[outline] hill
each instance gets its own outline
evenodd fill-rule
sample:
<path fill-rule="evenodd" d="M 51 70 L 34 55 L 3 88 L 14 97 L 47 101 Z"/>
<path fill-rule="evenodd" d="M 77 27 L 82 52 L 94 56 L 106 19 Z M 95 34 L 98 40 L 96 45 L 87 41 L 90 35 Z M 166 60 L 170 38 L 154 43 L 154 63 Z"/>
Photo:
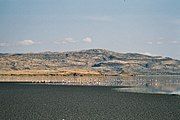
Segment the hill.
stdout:
<path fill-rule="evenodd" d="M 86 74 L 95 75 L 151 75 L 180 75 L 180 61 L 171 58 L 159 56 L 151 56 L 135 53 L 120 53 L 107 50 L 103 49 L 91 49 L 87 50 L 78 51 L 62 52 L 48 52 L 36 53 L 14 54 L 0 54 L 0 69 L 1 75 L 5 75 L 9 74 L 13 75 L 26 74 L 30 74 L 32 75 L 37 74 L 60 75 L 88 75 Z"/>

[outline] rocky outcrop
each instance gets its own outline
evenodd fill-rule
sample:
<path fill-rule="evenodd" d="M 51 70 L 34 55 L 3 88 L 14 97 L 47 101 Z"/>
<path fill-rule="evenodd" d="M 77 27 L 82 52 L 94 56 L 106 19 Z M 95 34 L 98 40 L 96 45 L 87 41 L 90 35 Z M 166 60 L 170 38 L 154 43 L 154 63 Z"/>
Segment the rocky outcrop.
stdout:
<path fill-rule="evenodd" d="M 79 69 L 97 71 L 102 74 L 111 75 L 127 74 L 132 75 L 139 75 L 156 74 L 160 75 L 164 74 L 173 75 L 180 75 L 180 61 L 178 60 L 173 59 L 165 57 L 166 58 L 159 56 L 150 56 L 141 54 L 133 53 L 128 53 L 124 54 L 102 49 L 92 49 L 88 50 L 77 51 L 67 52 L 61 52 L 63 53 L 55 52 L 34 53 L 20 54 L 0 54 L 0 71 L 7 71 L 36 70 L 52 70 L 56 71 L 61 70 L 66 70 Z"/>

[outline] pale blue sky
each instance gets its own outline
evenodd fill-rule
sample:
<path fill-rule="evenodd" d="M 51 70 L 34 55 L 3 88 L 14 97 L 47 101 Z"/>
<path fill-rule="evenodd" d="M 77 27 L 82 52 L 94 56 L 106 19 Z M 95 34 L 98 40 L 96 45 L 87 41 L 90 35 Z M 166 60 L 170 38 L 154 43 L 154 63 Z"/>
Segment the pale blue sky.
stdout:
<path fill-rule="evenodd" d="M 126 2 L 123 0 L 0 0 L 0 52 L 5 52 L 12 53 L 19 52 L 17 53 L 28 52 L 55 51 L 60 51 L 77 50 L 95 48 L 102 48 L 120 52 L 135 52 L 156 55 L 166 56 L 180 59 L 180 0 L 126 0 Z"/>

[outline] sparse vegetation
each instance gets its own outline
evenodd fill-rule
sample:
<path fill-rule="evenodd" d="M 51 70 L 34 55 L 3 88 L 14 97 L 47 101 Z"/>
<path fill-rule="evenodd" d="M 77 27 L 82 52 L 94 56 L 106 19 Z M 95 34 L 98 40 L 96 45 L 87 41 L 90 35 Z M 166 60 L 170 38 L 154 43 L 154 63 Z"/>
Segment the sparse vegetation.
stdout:
<path fill-rule="evenodd" d="M 56 75 L 63 76 L 69 76 L 69 75 L 73 76 L 96 75 L 128 75 L 132 76 L 137 75 L 168 75 L 180 75 L 180 61 L 169 58 L 164 58 L 160 56 L 150 56 L 134 53 L 130 53 L 124 54 L 110 51 L 102 49 L 89 49 L 91 50 L 86 50 L 70 52 L 66 52 L 60 53 L 54 52 L 19 54 L 0 54 L 0 75 L 13 76 L 22 75 L 37 76 L 58 76 Z"/>

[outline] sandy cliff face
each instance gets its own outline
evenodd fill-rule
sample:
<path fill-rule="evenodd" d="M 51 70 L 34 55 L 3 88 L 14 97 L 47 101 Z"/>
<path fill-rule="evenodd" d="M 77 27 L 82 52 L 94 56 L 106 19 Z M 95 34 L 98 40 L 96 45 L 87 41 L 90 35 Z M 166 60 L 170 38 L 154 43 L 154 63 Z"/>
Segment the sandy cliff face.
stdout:
<path fill-rule="evenodd" d="M 124 54 L 106 50 L 102 49 L 89 49 L 91 50 L 76 51 L 59 53 L 57 52 L 32 53 L 22 54 L 0 54 L 0 71 L 23 70 L 60 70 L 64 69 L 68 70 L 70 69 L 74 69 L 93 70 L 98 71 L 103 74 L 112 74 L 116 75 L 121 74 L 168 74 L 172 75 L 173 74 L 180 75 L 180 61 L 169 58 L 164 58 L 160 56 L 150 56 L 134 53 L 128 53 Z"/>

